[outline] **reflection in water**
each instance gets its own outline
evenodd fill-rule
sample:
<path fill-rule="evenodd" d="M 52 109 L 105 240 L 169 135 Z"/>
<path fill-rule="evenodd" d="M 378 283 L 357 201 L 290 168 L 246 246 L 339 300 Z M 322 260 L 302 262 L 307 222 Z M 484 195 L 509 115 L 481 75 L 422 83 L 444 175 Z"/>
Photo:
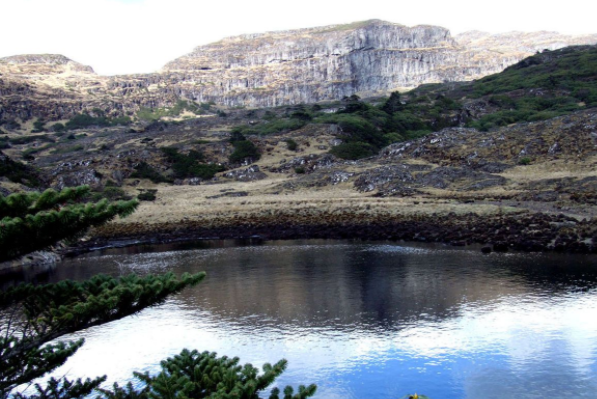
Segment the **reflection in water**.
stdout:
<path fill-rule="evenodd" d="M 188 289 L 159 308 L 145 310 L 140 315 L 78 333 L 88 342 L 56 375 L 67 373 L 73 377 L 108 374 L 110 381 L 130 379 L 132 370 L 155 370 L 160 360 L 186 347 L 219 352 L 258 365 L 287 358 L 290 366 L 278 384 L 318 383 L 318 398 L 398 398 L 409 392 L 420 392 L 435 398 L 539 398 L 559 396 L 594 398 L 597 391 L 597 278 L 596 257 L 546 254 L 489 254 L 440 246 L 400 246 L 395 244 L 307 241 L 303 242 L 269 242 L 256 246 L 228 242 L 202 243 L 202 248 L 182 251 L 163 246 L 150 249 L 157 252 L 108 251 L 103 254 L 72 259 L 38 277 L 26 277 L 48 282 L 66 278 L 84 279 L 99 272 L 111 274 L 208 271 L 208 279 L 196 288 Z"/>

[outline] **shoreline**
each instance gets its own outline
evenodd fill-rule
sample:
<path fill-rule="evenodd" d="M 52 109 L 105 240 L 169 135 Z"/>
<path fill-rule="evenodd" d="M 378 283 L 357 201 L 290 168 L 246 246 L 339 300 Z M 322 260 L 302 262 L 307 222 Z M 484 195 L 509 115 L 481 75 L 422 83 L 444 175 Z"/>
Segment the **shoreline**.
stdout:
<path fill-rule="evenodd" d="M 322 212 L 309 215 L 288 212 L 275 215 L 259 215 L 231 216 L 206 220 L 185 220 L 157 223 L 124 222 L 112 223 L 94 230 L 90 239 L 63 250 L 64 255 L 74 255 L 94 250 L 135 245 L 222 239 L 285 240 L 296 239 L 358 239 L 372 241 L 386 240 L 395 241 L 440 243 L 456 246 L 481 245 L 484 252 L 513 250 L 539 252 L 597 253 L 597 219 L 579 221 L 568 216 L 538 213 L 528 213 L 499 215 L 457 214 L 378 214 L 346 211 L 339 213 Z"/>

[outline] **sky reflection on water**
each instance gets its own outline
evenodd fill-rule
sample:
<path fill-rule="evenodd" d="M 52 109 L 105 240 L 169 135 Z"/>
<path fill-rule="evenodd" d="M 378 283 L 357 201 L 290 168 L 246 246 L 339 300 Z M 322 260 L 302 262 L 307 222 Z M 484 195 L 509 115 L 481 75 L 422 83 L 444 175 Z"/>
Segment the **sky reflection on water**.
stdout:
<path fill-rule="evenodd" d="M 589 256 L 529 254 L 493 254 L 486 256 L 474 251 L 434 246 L 405 247 L 394 244 L 370 244 L 343 242 L 311 241 L 301 242 L 266 243 L 261 246 L 233 246 L 218 244 L 197 250 L 122 254 L 113 251 L 103 255 L 72 259 L 39 279 L 85 278 L 99 272 L 117 274 L 155 272 L 170 270 L 177 272 L 207 270 L 209 278 L 197 288 L 188 289 L 165 304 L 132 317 L 75 334 L 86 338 L 86 345 L 54 375 L 78 377 L 108 374 L 109 381 L 129 381 L 133 370 L 155 371 L 160 360 L 186 347 L 218 352 L 258 366 L 286 358 L 290 365 L 277 384 L 317 383 L 319 398 L 398 398 L 417 391 L 435 399 L 478 398 L 540 398 L 561 396 L 596 398 L 597 382 L 597 258 Z"/>

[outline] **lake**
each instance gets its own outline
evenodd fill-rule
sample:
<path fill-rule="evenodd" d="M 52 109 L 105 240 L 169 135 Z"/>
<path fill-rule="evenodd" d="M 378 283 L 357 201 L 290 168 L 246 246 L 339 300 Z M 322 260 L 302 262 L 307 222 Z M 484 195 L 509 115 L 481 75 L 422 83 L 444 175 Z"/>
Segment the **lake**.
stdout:
<path fill-rule="evenodd" d="M 277 380 L 278 386 L 317 383 L 316 398 L 397 399 L 414 392 L 436 399 L 485 398 L 597 398 L 597 256 L 587 255 L 520 253 L 482 254 L 478 248 L 455 248 L 447 246 L 377 242 L 309 240 L 303 241 L 269 241 L 258 243 L 215 241 L 177 246 L 149 246 L 101 251 L 70 259 L 48 270 L 3 275 L 5 282 L 8 278 L 40 282 L 87 278 L 97 273 L 115 274 L 207 271 L 206 281 L 141 314 L 72 335 L 86 338 L 86 345 L 53 375 L 76 377 L 108 375 L 108 383 L 132 380 L 132 371 L 157 371 L 159 361 L 186 348 L 240 357 L 241 362 L 259 366 L 286 358 L 289 362 L 287 371 Z"/>

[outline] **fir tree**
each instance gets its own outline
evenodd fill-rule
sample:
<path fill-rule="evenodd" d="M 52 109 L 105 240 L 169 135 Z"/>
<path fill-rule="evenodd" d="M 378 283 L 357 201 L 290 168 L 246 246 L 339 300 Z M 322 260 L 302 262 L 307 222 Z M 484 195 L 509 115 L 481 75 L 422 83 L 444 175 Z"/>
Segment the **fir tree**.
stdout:
<path fill-rule="evenodd" d="M 104 399 L 211 398 L 258 398 L 258 393 L 268 387 L 285 369 L 287 361 L 283 360 L 273 366 L 264 364 L 262 376 L 252 365 L 239 366 L 238 359 L 219 358 L 213 353 L 184 350 L 181 354 L 161 362 L 162 371 L 157 375 L 134 373 L 145 385 L 141 388 L 134 388 L 131 383 L 123 388 L 115 384 L 112 390 L 98 388 L 107 377 L 73 381 L 51 378 L 46 384 L 34 384 L 35 393 L 26 395 L 13 390 L 20 385 L 28 383 L 59 367 L 83 345 L 84 340 L 54 342 L 63 335 L 123 318 L 165 301 L 167 297 L 187 287 L 196 285 L 205 277 L 205 273 L 183 274 L 180 278 L 168 273 L 160 276 L 150 275 L 143 277 L 131 275 L 120 278 L 98 275 L 84 282 L 65 281 L 44 285 L 23 284 L 0 292 L 0 399 L 65 399 L 84 398 L 96 390 Z M 58 191 L 48 190 L 42 193 L 13 194 L 5 198 L 0 196 L 0 260 L 14 259 L 32 251 L 45 248 L 64 238 L 74 237 L 89 227 L 99 225 L 119 216 L 127 216 L 138 206 L 136 201 L 109 203 L 105 200 L 95 203 L 77 203 L 89 193 L 88 186 Z M 284 399 L 302 399 L 314 395 L 316 387 L 312 385 L 308 387 L 301 386 L 295 395 L 291 387 L 286 387 Z M 273 388 L 270 399 L 279 399 L 279 389 Z"/>
<path fill-rule="evenodd" d="M 118 216 L 124 217 L 133 212 L 139 204 L 135 201 L 121 201 L 113 203 L 103 200 L 97 203 L 79 203 L 73 202 L 84 198 L 89 192 L 89 187 L 84 186 L 76 188 L 68 188 L 59 192 L 49 189 L 42 193 L 16 193 L 5 197 L 0 195 L 0 262 L 17 258 L 31 252 L 46 248 L 60 240 L 73 237 L 90 227 L 100 225 Z"/>
<path fill-rule="evenodd" d="M 381 109 L 390 115 L 392 115 L 396 112 L 400 111 L 404 109 L 404 105 L 402 103 L 399 92 L 395 91 L 396 92 L 392 92 L 389 98 L 384 104 Z"/>

